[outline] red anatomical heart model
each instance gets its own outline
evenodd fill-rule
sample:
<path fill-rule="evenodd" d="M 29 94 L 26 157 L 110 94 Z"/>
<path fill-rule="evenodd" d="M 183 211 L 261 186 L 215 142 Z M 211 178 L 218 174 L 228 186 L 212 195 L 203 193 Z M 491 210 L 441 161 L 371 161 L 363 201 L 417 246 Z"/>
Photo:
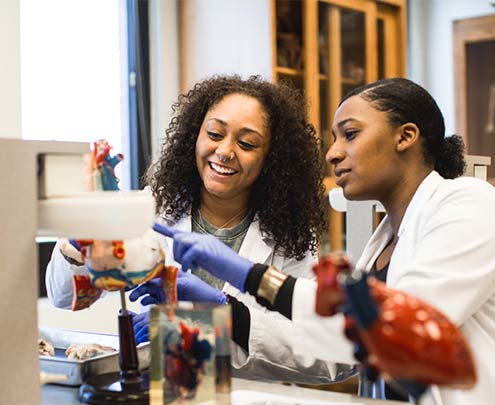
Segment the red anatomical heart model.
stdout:
<path fill-rule="evenodd" d="M 317 277 L 318 283 L 316 302 L 316 312 L 323 316 L 330 316 L 341 310 L 346 315 L 346 335 L 368 354 L 364 359 L 359 359 L 368 367 L 374 368 L 385 377 L 409 383 L 427 385 L 431 384 L 465 388 L 471 388 L 477 380 L 472 355 L 467 343 L 459 329 L 442 313 L 430 305 L 406 293 L 388 288 L 384 283 L 369 277 L 364 273 L 354 270 L 351 261 L 342 253 L 335 253 L 321 260 L 313 269 Z"/>

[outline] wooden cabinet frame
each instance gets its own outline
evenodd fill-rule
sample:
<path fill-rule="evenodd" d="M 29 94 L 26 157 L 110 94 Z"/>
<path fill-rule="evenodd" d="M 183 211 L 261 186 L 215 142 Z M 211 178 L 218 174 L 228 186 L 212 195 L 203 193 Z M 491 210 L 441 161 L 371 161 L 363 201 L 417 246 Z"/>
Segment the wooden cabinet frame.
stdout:
<path fill-rule="evenodd" d="M 343 95 L 342 85 L 345 81 L 342 70 L 342 47 L 341 14 L 343 8 L 364 14 L 365 83 L 373 82 L 379 78 L 378 31 L 378 21 L 383 25 L 383 77 L 405 76 L 406 56 L 406 0 L 301 0 L 302 34 L 304 67 L 303 71 L 277 66 L 277 14 L 276 0 L 272 0 L 272 12 L 273 76 L 275 81 L 282 75 L 301 80 L 309 105 L 309 118 L 317 130 L 317 135 L 321 136 L 324 129 L 320 120 L 322 112 L 326 114 L 330 123 Z M 343 214 L 331 209 L 329 218 L 330 226 L 328 237 L 332 250 L 343 249 Z M 318 38 L 320 17 L 326 19 L 329 29 L 327 51 L 327 75 L 320 74 L 319 47 Z M 336 186 L 335 179 L 332 174 L 324 180 L 327 191 Z M 326 79 L 326 97 L 322 101 L 320 93 L 320 85 Z M 319 15 L 320 5 L 324 5 L 325 16 Z"/>

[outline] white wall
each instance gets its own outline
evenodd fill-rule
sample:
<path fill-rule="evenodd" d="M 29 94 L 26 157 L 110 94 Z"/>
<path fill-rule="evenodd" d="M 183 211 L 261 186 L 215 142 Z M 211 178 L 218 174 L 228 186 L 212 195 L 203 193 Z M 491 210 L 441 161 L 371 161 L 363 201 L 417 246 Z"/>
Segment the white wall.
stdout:
<path fill-rule="evenodd" d="M 422 85 L 429 90 L 437 102 L 444 115 L 447 135 L 455 133 L 454 81 L 453 40 L 453 21 L 461 19 L 476 17 L 495 13 L 495 9 L 489 0 L 409 0 L 409 53 L 408 57 L 409 63 L 408 77 Z"/>
<path fill-rule="evenodd" d="M 171 106 L 177 99 L 179 92 L 179 43 L 178 2 L 171 0 L 151 0 L 149 9 L 150 37 L 151 115 L 152 153 L 156 158 L 171 117 Z"/>
<path fill-rule="evenodd" d="M 151 32 L 150 36 L 151 74 L 152 138 L 153 154 L 156 158 L 171 117 L 171 107 L 181 91 L 181 83 L 186 89 L 196 82 L 215 74 L 239 74 L 244 77 L 254 74 L 259 74 L 270 80 L 272 72 L 271 47 L 271 15 L 270 0 L 191 0 L 185 1 L 163 0 L 150 0 L 150 22 Z"/>
<path fill-rule="evenodd" d="M 182 84 L 186 88 L 205 77 L 222 73 L 228 74 L 237 73 L 244 77 L 254 74 L 259 74 L 266 78 L 271 80 L 272 70 L 271 27 L 271 15 L 270 0 L 189 0 L 180 3 L 182 8 L 181 31 L 182 36 L 181 48 L 183 65 L 181 66 Z"/>
<path fill-rule="evenodd" d="M 0 70 L 0 137 L 21 138 L 21 98 L 20 75 L 20 9 L 19 0 L 0 0 L 0 53 L 1 57 Z"/>

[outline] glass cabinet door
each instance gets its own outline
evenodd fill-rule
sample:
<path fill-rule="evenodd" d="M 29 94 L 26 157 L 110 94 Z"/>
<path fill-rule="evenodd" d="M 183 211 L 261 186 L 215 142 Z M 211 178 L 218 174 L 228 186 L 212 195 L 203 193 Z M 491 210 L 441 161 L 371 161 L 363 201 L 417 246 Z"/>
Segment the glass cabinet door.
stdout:
<path fill-rule="evenodd" d="M 326 152 L 332 144 L 331 127 L 334 114 L 342 97 L 355 88 L 375 79 L 376 75 L 376 52 L 370 50 L 370 44 L 376 43 L 376 25 L 370 26 L 370 17 L 374 18 L 376 9 L 374 3 L 360 3 L 354 8 L 341 6 L 336 2 L 320 2 L 318 6 L 318 49 L 320 117 L 319 117 L 322 152 Z M 329 207 L 330 228 L 329 233 L 322 243 L 322 250 L 334 250 L 343 249 L 345 244 L 344 235 L 344 222 L 345 214 L 338 213 Z M 332 169 L 328 165 L 326 176 L 326 185 L 328 189 L 336 187 Z"/>
<path fill-rule="evenodd" d="M 273 1 L 273 14 L 275 21 L 275 33 L 274 37 L 275 41 L 274 47 L 275 51 L 274 59 L 276 63 L 274 71 L 274 78 L 277 80 L 287 80 L 292 82 L 296 88 L 303 88 L 304 66 L 303 37 L 303 9 L 301 1 L 283 0 Z"/>
<path fill-rule="evenodd" d="M 331 126 L 334 114 L 342 97 L 347 93 L 357 87 L 384 77 L 403 76 L 405 68 L 405 0 L 272 0 L 274 80 L 290 80 L 296 87 L 304 90 L 308 100 L 310 120 L 314 125 L 320 138 L 322 159 L 331 145 Z M 322 244 L 322 251 L 342 249 L 345 247 L 344 234 L 344 216 L 328 207 L 329 213 L 330 230 Z M 332 169 L 327 167 L 325 186 L 327 190 L 336 187 Z"/>

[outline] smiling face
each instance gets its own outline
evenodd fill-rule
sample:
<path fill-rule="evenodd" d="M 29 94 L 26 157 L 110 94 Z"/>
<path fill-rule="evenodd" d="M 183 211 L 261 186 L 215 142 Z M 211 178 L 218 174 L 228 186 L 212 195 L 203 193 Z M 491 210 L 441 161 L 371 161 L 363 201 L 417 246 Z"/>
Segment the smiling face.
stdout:
<path fill-rule="evenodd" d="M 206 113 L 196 143 L 195 153 L 197 169 L 202 180 L 202 193 L 221 198 L 244 198 L 247 203 L 253 184 L 260 174 L 270 147 L 270 134 L 266 124 L 267 120 L 266 111 L 257 99 L 243 94 L 232 94 L 225 97 Z"/>
<path fill-rule="evenodd" d="M 394 193 L 393 190 L 401 180 L 404 164 L 401 160 L 397 151 L 397 146 L 400 142 L 400 129 L 389 124 L 387 117 L 387 113 L 377 110 L 367 101 L 357 95 L 351 97 L 344 102 L 335 113 L 332 131 L 334 142 L 326 156 L 326 161 L 334 166 L 338 186 L 343 188 L 344 196 L 351 200 L 357 200 L 376 199 L 382 202 Z"/>

